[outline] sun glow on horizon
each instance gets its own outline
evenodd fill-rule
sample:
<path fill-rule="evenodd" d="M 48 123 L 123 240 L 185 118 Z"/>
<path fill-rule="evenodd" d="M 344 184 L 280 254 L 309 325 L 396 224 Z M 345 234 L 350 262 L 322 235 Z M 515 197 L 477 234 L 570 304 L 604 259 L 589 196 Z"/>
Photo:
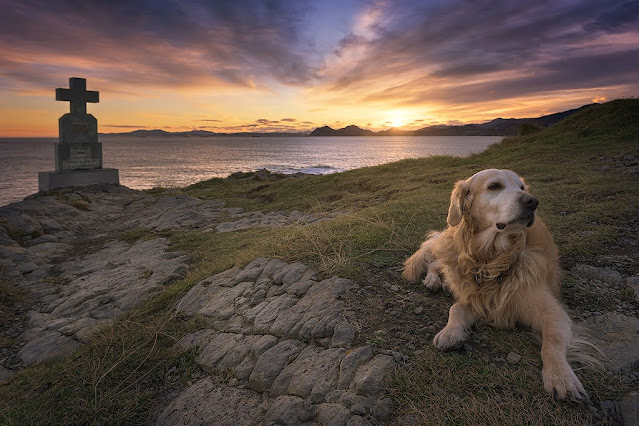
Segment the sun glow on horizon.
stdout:
<path fill-rule="evenodd" d="M 406 123 L 405 122 L 403 119 L 399 118 L 395 118 L 391 120 L 390 123 L 392 127 L 397 128 L 402 126 Z"/>
<path fill-rule="evenodd" d="M 440 117 L 437 112 L 437 108 L 430 105 L 427 107 L 422 106 L 420 107 L 408 106 L 401 108 L 386 111 L 382 113 L 376 127 L 380 130 L 384 130 L 389 128 L 393 128 L 403 130 L 413 130 L 430 125 L 441 120 L 446 120 L 445 116 Z"/>

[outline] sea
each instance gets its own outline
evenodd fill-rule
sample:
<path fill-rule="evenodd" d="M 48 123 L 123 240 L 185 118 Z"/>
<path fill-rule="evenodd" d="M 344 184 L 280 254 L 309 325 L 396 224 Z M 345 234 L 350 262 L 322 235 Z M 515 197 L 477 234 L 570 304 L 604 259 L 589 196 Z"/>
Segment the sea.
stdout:
<path fill-rule="evenodd" d="M 267 169 L 273 172 L 289 174 L 300 172 L 312 174 L 326 174 L 392 162 L 403 159 L 442 155 L 464 156 L 481 151 L 503 138 L 491 136 L 448 136 L 328 137 L 155 137 L 140 138 L 127 136 L 101 136 L 100 140 L 103 148 L 103 167 L 119 169 L 120 183 L 132 189 L 149 189 L 155 187 L 183 187 L 201 181 L 217 177 L 226 177 L 235 172 Z M 38 172 L 54 170 L 54 144 L 57 138 L 0 138 L 0 207 L 19 200 L 38 191 Z"/>

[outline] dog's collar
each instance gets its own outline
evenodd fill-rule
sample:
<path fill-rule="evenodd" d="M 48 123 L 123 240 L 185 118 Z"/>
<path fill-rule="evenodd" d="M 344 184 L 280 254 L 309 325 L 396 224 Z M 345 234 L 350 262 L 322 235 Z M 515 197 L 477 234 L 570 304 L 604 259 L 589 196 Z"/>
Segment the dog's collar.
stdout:
<path fill-rule="evenodd" d="M 513 271 L 517 264 L 520 256 L 525 246 L 526 240 L 525 233 L 515 241 L 513 246 L 507 251 L 485 263 L 481 262 L 477 262 L 475 267 L 470 271 L 477 285 L 486 284 L 495 281 L 498 285 L 502 283 L 509 273 Z"/>

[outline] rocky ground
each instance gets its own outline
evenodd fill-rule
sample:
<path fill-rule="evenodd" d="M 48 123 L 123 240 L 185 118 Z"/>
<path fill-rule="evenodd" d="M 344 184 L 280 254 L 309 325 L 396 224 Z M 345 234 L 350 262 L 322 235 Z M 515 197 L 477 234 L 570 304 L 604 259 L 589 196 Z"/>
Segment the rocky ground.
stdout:
<path fill-rule="evenodd" d="M 430 294 L 418 286 L 398 281 L 398 271 L 381 270 L 368 282 L 355 282 L 337 277 L 322 279 L 304 264 L 259 258 L 242 268 L 234 268 L 199 282 L 175 306 L 180 316 L 202 318 L 203 328 L 179 341 L 180 348 L 194 350 L 201 370 L 186 389 L 175 390 L 156 414 L 155 424 L 299 424 L 375 424 L 391 419 L 393 405 L 383 389 L 393 369 L 409 367 L 412 357 L 428 346 L 447 318 L 440 315 L 452 302 L 446 294 Z M 166 194 L 158 197 L 116 186 L 98 186 L 86 188 L 65 189 L 0 208 L 0 286 L 10 283 L 17 293 L 0 301 L 0 381 L 31 364 L 67 354 L 89 339 L 96 328 L 158 293 L 189 270 L 189 256 L 170 251 L 167 239 L 154 237 L 130 243 L 119 237 L 129 231 L 139 229 L 162 230 L 188 228 L 209 232 L 233 232 L 253 227 L 311 223 L 323 218 L 301 212 L 249 212 L 184 195 Z M 633 256 L 618 256 L 618 269 L 578 264 L 566 272 L 573 297 L 566 302 L 573 318 L 606 354 L 606 366 L 634 389 L 639 389 L 639 278 Z M 618 401 L 605 401 L 590 409 L 602 420 L 630 424 L 637 415 L 637 395 Z M 460 351 L 484 351 L 481 326 Z M 495 363 L 517 363 L 518 353 L 495 355 Z M 598 311 L 586 310 L 583 306 L 598 306 Z M 228 372 L 222 381 L 219 372 Z"/>
<path fill-rule="evenodd" d="M 185 349 L 197 349 L 196 361 L 207 374 L 178 394 L 158 416 L 157 425 L 216 424 L 225 425 L 248 424 L 329 424 L 363 425 L 390 419 L 392 402 L 383 392 L 397 361 L 401 361 L 401 355 L 375 350 L 370 346 L 353 346 L 358 323 L 342 300 L 344 295 L 359 286 L 352 281 L 336 277 L 319 281 L 314 271 L 300 263 L 288 264 L 277 259 L 258 258 L 244 268 L 234 268 L 206 279 L 196 285 L 178 303 L 177 311 L 183 315 L 200 315 L 209 326 L 185 337 L 178 344 Z M 221 371 L 229 371 L 227 383 L 217 383 L 213 378 Z"/>
<path fill-rule="evenodd" d="M 20 292 L 20 302 L 2 306 L 2 315 L 13 320 L 0 322 L 3 343 L 0 348 L 0 378 L 6 378 L 14 371 L 31 364 L 67 354 L 89 338 L 96 328 L 126 311 L 136 304 L 162 291 L 167 284 L 186 274 L 189 256 L 168 251 L 168 241 L 164 238 L 155 238 L 130 244 L 119 239 L 125 232 L 137 229 L 165 230 L 170 229 L 197 228 L 205 232 L 228 232 L 255 226 L 281 226 L 287 224 L 313 222 L 321 218 L 299 212 L 246 213 L 237 208 L 225 208 L 221 202 L 204 201 L 183 195 L 152 196 L 120 186 L 97 186 L 88 188 L 61 189 L 48 196 L 32 196 L 21 202 L 0 208 L 0 280 Z"/>

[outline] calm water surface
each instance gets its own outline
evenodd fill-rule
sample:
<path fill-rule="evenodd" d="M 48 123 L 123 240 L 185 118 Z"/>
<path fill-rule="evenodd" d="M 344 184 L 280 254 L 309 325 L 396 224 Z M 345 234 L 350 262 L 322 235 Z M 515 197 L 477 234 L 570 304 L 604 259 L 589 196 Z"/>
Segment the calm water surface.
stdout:
<path fill-rule="evenodd" d="M 141 138 L 101 136 L 100 141 L 103 145 L 103 166 L 119 169 L 121 184 L 136 189 L 146 189 L 158 186 L 183 186 L 215 177 L 225 177 L 234 172 L 255 170 L 265 168 L 274 172 L 289 173 L 301 172 L 323 174 L 382 164 L 408 158 L 415 158 L 441 154 L 463 156 L 484 150 L 490 144 L 499 141 L 502 137 L 428 137 L 424 136 L 366 137 L 258 137 L 251 138 L 235 137 L 183 138 L 177 137 Z M 54 169 L 54 138 L 42 139 L 0 139 L 0 206 L 19 200 L 37 191 L 37 173 Z"/>

